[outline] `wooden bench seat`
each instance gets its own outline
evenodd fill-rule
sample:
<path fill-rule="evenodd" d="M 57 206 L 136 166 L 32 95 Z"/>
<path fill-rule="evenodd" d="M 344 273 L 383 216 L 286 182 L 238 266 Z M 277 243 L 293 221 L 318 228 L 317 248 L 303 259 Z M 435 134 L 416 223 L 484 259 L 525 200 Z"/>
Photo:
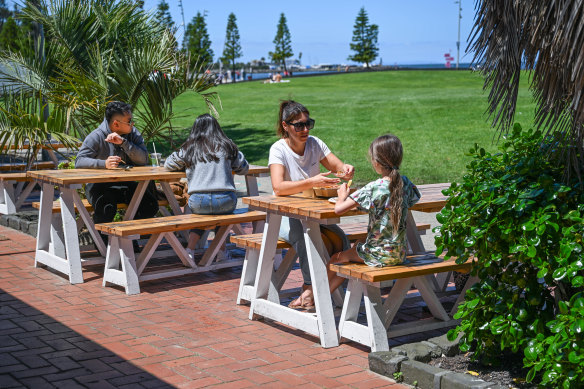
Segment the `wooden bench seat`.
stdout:
<path fill-rule="evenodd" d="M 349 280 L 339 324 L 339 336 L 346 338 L 370 347 L 372 351 L 389 351 L 388 338 L 457 325 L 459 321 L 452 318 L 467 289 L 477 281 L 476 277 L 470 277 L 451 310 L 448 314 L 436 294 L 441 288 L 434 275 L 452 271 L 467 272 L 471 270 L 472 260 L 459 265 L 453 260 L 444 261 L 442 257 L 437 257 L 432 253 L 407 256 L 408 262 L 402 265 L 380 268 L 371 267 L 365 264 L 350 263 L 342 264 L 329 264 L 329 268 Z M 392 325 L 393 320 L 412 286 L 416 288 L 432 314 L 432 318 Z M 380 288 L 382 281 L 396 280 L 384 302 L 381 297 Z M 362 296 L 365 304 L 367 324 L 361 324 L 357 322 Z"/>
<path fill-rule="evenodd" d="M 53 201 L 52 213 L 60 213 L 61 209 L 60 200 Z M 82 199 L 82 202 L 85 208 L 88 212 L 93 212 L 93 208 L 87 199 Z M 169 204 L 167 200 L 158 200 L 159 207 L 164 207 Z M 117 208 L 118 210 L 127 208 L 129 204 L 122 203 L 118 203 Z M 33 208 L 40 210 L 40 202 L 33 202 L 32 204 Z M 76 204 L 75 206 L 76 210 L 77 208 Z"/>
<path fill-rule="evenodd" d="M 135 294 L 140 293 L 139 282 L 143 281 L 194 273 L 241 265 L 244 260 L 237 260 L 213 263 L 230 230 L 234 225 L 242 223 L 251 223 L 265 220 L 266 213 L 258 211 L 249 211 L 245 209 L 238 209 L 233 214 L 225 215 L 201 215 L 189 214 L 100 224 L 96 224 L 96 229 L 109 236 L 103 285 L 110 283 L 123 286 L 128 294 Z M 218 227 L 215 237 L 198 264 L 189 256 L 174 233 L 180 231 L 184 231 L 196 228 L 201 229 L 211 229 Z M 151 270 L 145 273 L 145 268 L 154 254 L 162 239 L 166 239 L 183 265 Z M 131 241 L 147 234 L 152 235 L 136 259 Z"/>
<path fill-rule="evenodd" d="M 230 241 L 241 248 L 246 249 L 246 258 L 244 262 L 236 304 L 242 304 L 243 301 L 251 301 L 254 292 L 255 274 L 257 270 L 257 262 L 254 262 L 256 257 L 259 258 L 259 252 L 261 248 L 263 233 L 245 235 L 231 236 Z M 288 249 L 287 253 L 275 271 L 272 279 L 273 287 L 279 292 L 288 276 L 297 258 L 296 254 L 289 243 L 280 238 L 277 242 L 276 249 Z M 367 222 L 361 223 L 339 224 L 339 226 L 345 233 L 349 241 L 353 242 L 365 239 L 367 235 Z M 419 223 L 417 227 L 419 231 L 424 231 L 430 228 L 430 224 L 423 224 Z"/>
<path fill-rule="evenodd" d="M 261 248 L 262 238 L 262 233 L 257 234 L 252 234 L 232 236 L 230 237 L 230 241 L 238 246 L 245 249 L 250 248 L 259 250 Z M 345 233 L 349 241 L 354 242 L 365 238 L 367 234 L 367 223 L 355 223 L 351 224 L 338 224 Z M 277 249 L 291 248 L 291 244 L 280 238 L 277 243 Z M 417 223 L 417 229 L 421 232 L 431 228 L 430 224 Z"/>
<path fill-rule="evenodd" d="M 6 163 L 4 164 L 0 164 L 0 172 L 18 171 L 22 171 L 27 169 L 27 163 Z M 54 162 L 50 161 L 39 161 L 33 163 L 31 167 L 34 170 L 38 170 L 53 169 L 57 166 Z"/>
<path fill-rule="evenodd" d="M 13 214 L 18 212 L 36 184 L 33 179 L 27 177 L 26 172 L 14 172 L 10 173 L 0 173 L 0 214 Z"/>

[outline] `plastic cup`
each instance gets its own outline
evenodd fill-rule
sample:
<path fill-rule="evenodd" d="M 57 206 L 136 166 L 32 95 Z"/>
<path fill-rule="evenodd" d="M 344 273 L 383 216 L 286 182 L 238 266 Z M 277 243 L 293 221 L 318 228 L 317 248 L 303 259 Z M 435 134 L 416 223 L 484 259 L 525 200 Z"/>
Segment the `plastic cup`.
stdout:
<path fill-rule="evenodd" d="M 151 166 L 159 166 L 159 165 L 161 158 L 161 154 L 159 153 L 152 153 L 151 152 L 150 157 Z"/>

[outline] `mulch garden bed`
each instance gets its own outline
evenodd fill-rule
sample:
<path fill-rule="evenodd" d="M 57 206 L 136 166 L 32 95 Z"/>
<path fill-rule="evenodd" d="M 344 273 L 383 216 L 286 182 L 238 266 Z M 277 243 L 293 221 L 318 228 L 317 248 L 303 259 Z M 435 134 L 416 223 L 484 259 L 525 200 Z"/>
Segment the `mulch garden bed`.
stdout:
<path fill-rule="evenodd" d="M 429 364 L 440 368 L 456 372 L 470 374 L 485 381 L 490 382 L 511 388 L 526 389 L 537 388 L 537 384 L 533 382 L 529 383 L 524 380 L 529 369 L 524 369 L 521 355 L 506 354 L 502 354 L 499 358 L 496 364 L 483 364 L 480 362 L 471 360 L 473 353 L 469 352 L 464 354 L 460 354 L 453 357 L 443 357 L 432 359 Z"/>

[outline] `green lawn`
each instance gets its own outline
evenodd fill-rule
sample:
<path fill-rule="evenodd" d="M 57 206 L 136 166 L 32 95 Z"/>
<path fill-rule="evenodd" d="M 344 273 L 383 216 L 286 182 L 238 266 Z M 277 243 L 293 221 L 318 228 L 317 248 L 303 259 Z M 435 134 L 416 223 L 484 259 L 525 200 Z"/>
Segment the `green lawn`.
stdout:
<path fill-rule="evenodd" d="M 228 136 L 234 140 L 251 163 L 266 165 L 271 144 L 277 140 L 275 125 L 280 100 L 291 98 L 304 104 L 316 122 L 312 134 L 324 140 L 334 153 L 347 163 L 353 164 L 356 168 L 355 182 L 363 184 L 377 177 L 366 158 L 370 142 L 380 134 L 392 133 L 400 137 L 404 146 L 404 158 L 401 171 L 417 184 L 456 181 L 461 179 L 469 159 L 463 154 L 476 143 L 491 151 L 496 150 L 497 132 L 491 128 L 485 113 L 487 106 L 487 93 L 482 90 L 483 81 L 479 74 L 463 71 L 389 71 L 385 72 L 347 74 L 300 78 L 292 78 L 290 83 L 264 84 L 259 81 L 232 85 L 223 85 L 217 88 L 222 104 L 219 121 Z M 190 127 L 196 116 L 207 111 L 201 99 L 193 94 L 185 94 L 176 101 L 175 112 L 187 115 L 173 121 L 173 126 Z M 533 103 L 525 78 L 519 96 L 516 119 L 526 129 L 533 121 L 535 104 Z M 171 151 L 168 145 L 159 145 L 165 156 Z M 177 140 L 179 145 L 185 138 L 186 132 L 182 132 Z"/>

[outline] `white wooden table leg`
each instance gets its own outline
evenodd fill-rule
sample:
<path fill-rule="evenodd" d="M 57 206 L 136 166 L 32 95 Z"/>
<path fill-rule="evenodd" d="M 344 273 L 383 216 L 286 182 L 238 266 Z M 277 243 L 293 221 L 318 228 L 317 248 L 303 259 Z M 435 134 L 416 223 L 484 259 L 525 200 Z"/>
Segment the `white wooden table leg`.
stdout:
<path fill-rule="evenodd" d="M 476 276 L 469 276 L 469 277 L 452 308 L 450 312 L 450 316 L 454 316 L 458 310 L 458 306 L 464 301 L 464 297 L 466 293 L 466 291 L 476 283 L 477 283 L 481 280 Z"/>
<path fill-rule="evenodd" d="M 64 187 L 61 190 L 60 202 L 64 236 L 67 258 L 69 269 L 69 279 L 71 284 L 79 283 L 83 283 L 83 279 L 79 246 L 79 238 L 77 233 L 74 202 L 73 198 L 75 189 Z"/>
<path fill-rule="evenodd" d="M 357 280 L 353 279 L 349 279 L 349 283 L 347 287 L 343 306 L 339 322 L 339 333 L 340 337 L 345 336 L 350 339 L 353 338 L 344 332 L 351 329 L 346 329 L 345 324 L 351 322 L 357 323 L 361 300 L 363 293 L 363 285 Z"/>
<path fill-rule="evenodd" d="M 197 266 L 193 258 L 190 258 L 185 248 L 182 247 L 182 245 L 176 236 L 172 232 L 168 232 L 162 234 L 167 241 L 171 246 L 185 267 L 189 267 L 194 269 L 198 267 Z"/>
<path fill-rule="evenodd" d="M 143 196 L 150 181 L 146 180 L 147 181 L 140 181 L 137 186 L 130 202 L 127 209 L 123 220 L 133 220 L 142 200 Z"/>
<path fill-rule="evenodd" d="M 119 242 L 118 238 L 114 236 L 110 236 L 108 240 L 108 244 L 107 248 L 106 259 L 102 284 L 103 287 L 107 286 L 108 280 L 110 278 L 110 274 L 112 274 L 112 278 L 115 277 L 115 274 L 120 271 L 120 257 Z"/>
<path fill-rule="evenodd" d="M 384 325 L 386 329 L 389 328 L 402 303 L 404 299 L 411 287 L 413 283 L 412 278 L 406 278 L 404 279 L 398 279 L 393 286 L 388 296 L 385 301 L 383 308 L 385 312 Z"/>
<path fill-rule="evenodd" d="M 204 231 L 197 243 L 195 247 L 195 249 L 200 250 L 204 249 L 208 239 L 209 233 L 210 235 L 210 230 L 204 230 Z"/>
<path fill-rule="evenodd" d="M 36 185 L 36 181 L 32 181 L 25 184 L 27 185 L 17 194 L 17 198 L 16 205 L 15 203 L 16 210 L 19 210 L 24 202 L 30 194 L 35 186 Z M 22 185 L 26 182 L 21 182 Z"/>
<path fill-rule="evenodd" d="M 170 183 L 166 181 L 160 181 L 160 185 L 165 195 L 171 209 L 174 215 L 179 215 L 184 214 L 180 207 L 178 203 L 170 186 Z M 179 232 L 184 239 L 188 242 L 188 230 Z M 190 213 L 190 209 L 187 204 L 185 207 L 185 213 Z"/>
<path fill-rule="evenodd" d="M 423 299 L 426 303 L 430 311 L 434 317 L 447 322 L 450 318 L 436 295 L 433 288 L 431 284 L 426 277 L 422 276 L 414 277 L 414 284 L 419 291 Z"/>
<path fill-rule="evenodd" d="M 139 294 L 140 292 L 138 273 L 136 267 L 135 256 L 131 239 L 123 238 L 119 238 L 120 248 L 119 250 L 122 267 L 122 270 L 125 276 L 126 281 L 126 285 L 125 289 L 127 295 Z M 111 239 L 116 237 L 110 237 Z"/>
<path fill-rule="evenodd" d="M 369 334 L 370 343 L 372 352 L 379 351 L 388 351 L 389 348 L 387 332 L 384 323 L 384 317 L 379 287 L 368 285 L 366 285 L 364 293 L 364 298 Z"/>
<path fill-rule="evenodd" d="M 49 252 L 62 258 L 66 258 L 66 252 L 64 234 L 61 213 L 53 213 L 51 220 L 51 227 L 50 231 L 51 237 L 50 241 Z"/>
<path fill-rule="evenodd" d="M 16 205 L 16 200 L 14 187 L 15 181 L 7 181 L 1 180 L 0 184 L 2 187 L 2 201 L 0 209 L 0 213 L 7 214 L 13 214 L 17 212 Z"/>
<path fill-rule="evenodd" d="M 441 292 L 445 291 L 451 278 L 454 272 L 450 271 L 446 272 L 438 273 L 435 278 L 438 286 L 437 292 Z"/>
<path fill-rule="evenodd" d="M 258 269 L 254 283 L 255 295 L 251 302 L 249 318 L 253 320 L 254 314 L 254 303 L 255 299 L 267 299 L 269 295 L 270 285 L 272 279 L 274 258 L 282 216 L 277 214 L 267 213 L 266 222 L 267 225 L 262 238 L 262 244 L 259 255 Z"/>
<path fill-rule="evenodd" d="M 4 189 L 7 184 L 4 180 L 0 180 L 0 213 L 3 214 L 8 214 L 7 211 L 6 207 L 5 194 L 5 189 Z"/>
<path fill-rule="evenodd" d="M 257 181 L 257 176 L 251 176 L 246 175 L 245 178 L 247 194 L 249 196 L 259 196 L 259 191 Z M 257 221 L 252 223 L 253 229 L 253 233 L 259 233 L 263 232 L 265 221 Z"/>
<path fill-rule="evenodd" d="M 297 259 L 297 255 L 294 249 L 290 247 L 281 262 L 276 271 L 275 270 L 274 284 L 277 290 L 280 291 L 289 275 Z"/>
<path fill-rule="evenodd" d="M 44 183 L 41 186 L 40 205 L 38 222 L 36 246 L 35 263 L 34 267 L 38 267 L 37 258 L 39 251 L 49 251 L 51 234 L 52 207 L 54 194 L 54 187 L 52 184 Z"/>
<path fill-rule="evenodd" d="M 55 165 L 56 166 L 58 166 L 59 162 L 54 150 L 50 148 L 45 150 L 47 151 L 47 154 L 51 160 Z"/>
<path fill-rule="evenodd" d="M 107 249 L 103 240 L 101 236 L 97 231 L 94 224 L 93 220 L 83 203 L 76 190 L 73 195 L 74 201 L 78 211 L 80 215 L 80 219 L 86 227 L 92 238 L 100 254 L 105 257 Z"/>
<path fill-rule="evenodd" d="M 165 234 L 159 233 L 157 234 L 152 234 L 150 238 L 144 247 L 143 247 L 141 252 L 136 261 L 137 271 L 138 275 L 141 275 L 156 249 L 159 245 L 161 241 L 165 236 Z"/>
<path fill-rule="evenodd" d="M 243 297 L 246 295 L 245 290 L 250 287 L 253 288 L 254 283 L 257 271 L 258 264 L 259 260 L 259 250 L 250 248 L 247 248 L 243 265 L 242 269 L 242 273 L 236 301 L 236 305 L 241 305 L 243 300 L 251 301 L 251 297 L 249 296 Z"/>
<path fill-rule="evenodd" d="M 409 209 L 407 213 L 406 228 L 406 232 L 408 243 L 412 250 L 413 254 L 425 253 L 425 248 L 419 234 L 417 230 L 416 223 L 410 210 Z"/>
<path fill-rule="evenodd" d="M 339 346 L 338 339 L 328 280 L 326 266 L 322 255 L 326 256 L 326 251 L 321 236 L 320 227 L 319 223 L 311 221 L 302 221 L 306 248 L 311 277 L 317 317 L 319 322 L 319 333 L 322 347 L 326 348 Z"/>
<path fill-rule="evenodd" d="M 257 183 L 257 178 L 254 176 L 250 176 L 246 175 L 245 178 L 247 192 L 248 196 L 257 196 L 259 195 L 259 191 Z"/>
<path fill-rule="evenodd" d="M 222 245 L 224 243 L 230 229 L 231 229 L 231 224 L 226 226 L 221 226 L 217 231 L 213 240 L 205 252 L 199 263 L 201 267 L 202 266 L 207 266 L 211 265 Z"/>

